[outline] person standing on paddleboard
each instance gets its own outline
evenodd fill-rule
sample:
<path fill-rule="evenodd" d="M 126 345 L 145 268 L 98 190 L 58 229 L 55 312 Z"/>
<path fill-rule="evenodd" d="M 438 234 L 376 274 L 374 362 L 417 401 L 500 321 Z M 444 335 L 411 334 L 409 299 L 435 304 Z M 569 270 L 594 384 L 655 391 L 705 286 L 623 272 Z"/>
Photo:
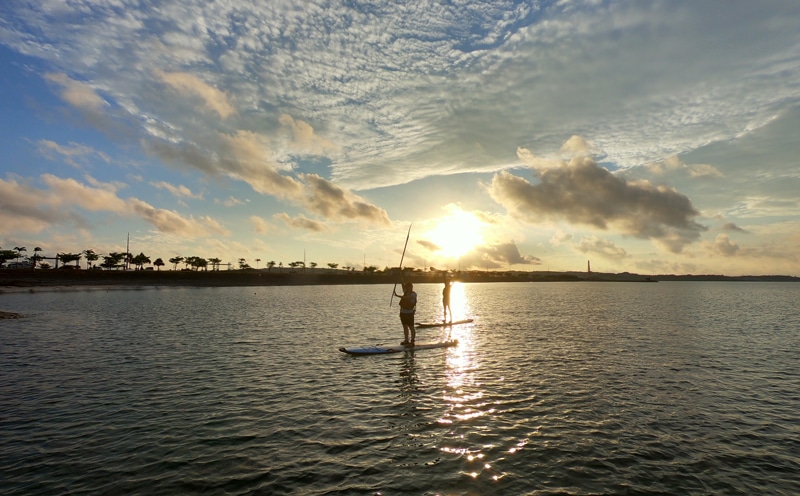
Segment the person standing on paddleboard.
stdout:
<path fill-rule="evenodd" d="M 403 326 L 404 340 L 401 344 L 405 346 L 414 346 L 415 342 L 415 325 L 414 320 L 417 301 L 417 294 L 413 290 L 413 285 L 410 281 L 402 284 L 403 291 L 403 295 L 398 295 L 394 291 L 394 295 L 400 298 L 399 302 L 400 310 L 400 319 Z"/>
<path fill-rule="evenodd" d="M 453 319 L 452 311 L 450 303 L 450 297 L 452 282 L 448 280 L 446 271 L 443 276 L 444 287 L 442 292 L 443 316 L 443 322 L 447 323 L 447 315 L 449 310 L 450 318 L 451 323 Z"/>

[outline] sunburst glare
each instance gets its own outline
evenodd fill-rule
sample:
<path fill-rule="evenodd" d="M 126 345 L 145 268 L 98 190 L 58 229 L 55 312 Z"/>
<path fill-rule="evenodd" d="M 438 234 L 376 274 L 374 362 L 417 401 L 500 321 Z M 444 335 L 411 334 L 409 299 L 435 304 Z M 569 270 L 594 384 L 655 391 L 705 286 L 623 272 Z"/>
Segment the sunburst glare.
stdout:
<path fill-rule="evenodd" d="M 452 214 L 439 220 L 436 226 L 425 236 L 438 247 L 437 254 L 445 258 L 459 258 L 484 242 L 483 233 L 484 224 L 473 214 L 456 208 Z"/>

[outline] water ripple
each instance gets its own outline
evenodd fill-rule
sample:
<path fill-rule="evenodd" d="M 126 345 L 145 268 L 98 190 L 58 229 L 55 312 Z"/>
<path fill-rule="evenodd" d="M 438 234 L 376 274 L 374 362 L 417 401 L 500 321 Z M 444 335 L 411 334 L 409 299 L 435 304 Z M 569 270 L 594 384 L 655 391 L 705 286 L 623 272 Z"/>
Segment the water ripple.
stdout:
<path fill-rule="evenodd" d="M 800 319 L 796 311 L 797 285 L 672 283 L 646 284 L 465 284 L 454 288 L 454 311 L 476 319 L 471 325 L 421 331 L 418 340 L 457 338 L 457 348 L 375 357 L 347 357 L 335 350 L 340 345 L 396 342 L 402 334 L 395 309 L 386 307 L 383 287 L 224 288 L 2 295 L 4 309 L 24 313 L 27 318 L 0 323 L 0 472 L 5 494 L 375 494 L 800 494 L 800 371 Z M 420 284 L 420 316 L 439 316 L 439 286 Z"/>

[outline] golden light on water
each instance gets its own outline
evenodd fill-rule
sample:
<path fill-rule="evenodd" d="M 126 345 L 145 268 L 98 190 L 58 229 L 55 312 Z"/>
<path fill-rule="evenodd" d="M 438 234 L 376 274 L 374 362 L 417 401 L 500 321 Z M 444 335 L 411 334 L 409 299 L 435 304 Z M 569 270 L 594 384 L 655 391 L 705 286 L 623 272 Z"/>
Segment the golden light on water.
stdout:
<path fill-rule="evenodd" d="M 476 322 L 471 323 L 446 327 L 447 339 L 458 339 L 458 346 L 448 349 L 446 356 L 446 384 L 441 397 L 445 410 L 438 420 L 439 424 L 447 425 L 451 435 L 449 440 L 439 447 L 440 452 L 458 456 L 463 462 L 459 474 L 474 479 L 484 479 L 498 481 L 507 475 L 495 468 L 495 460 L 488 459 L 491 455 L 493 446 L 465 442 L 477 432 L 485 433 L 487 426 L 492 424 L 491 417 L 498 414 L 495 404 L 486 400 L 487 394 L 482 383 L 480 374 L 481 362 L 476 331 Z M 457 282 L 451 288 L 451 302 L 454 320 L 477 318 L 470 304 L 469 293 L 466 286 Z"/>
<path fill-rule="evenodd" d="M 451 300 L 452 320 L 456 321 L 472 317 L 472 311 L 465 293 L 465 285 L 457 281 L 452 283 L 451 288 Z"/>

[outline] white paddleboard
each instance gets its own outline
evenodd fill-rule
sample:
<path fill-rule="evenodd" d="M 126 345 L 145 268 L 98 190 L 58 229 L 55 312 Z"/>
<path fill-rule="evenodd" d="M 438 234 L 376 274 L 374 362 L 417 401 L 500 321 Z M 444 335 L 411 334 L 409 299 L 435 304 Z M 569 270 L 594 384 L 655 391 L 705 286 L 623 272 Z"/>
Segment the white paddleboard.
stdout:
<path fill-rule="evenodd" d="M 429 343 L 420 343 L 413 346 L 396 345 L 364 347 L 358 348 L 351 348 L 342 347 L 338 350 L 348 354 L 355 355 L 386 354 L 404 352 L 412 352 L 420 350 L 451 347 L 458 344 L 457 340 Z"/>
<path fill-rule="evenodd" d="M 470 319 L 466 319 L 450 322 L 423 323 L 417 323 L 415 327 L 421 328 L 438 327 L 442 327 L 461 324 L 472 323 L 474 319 L 468 318 Z"/>

